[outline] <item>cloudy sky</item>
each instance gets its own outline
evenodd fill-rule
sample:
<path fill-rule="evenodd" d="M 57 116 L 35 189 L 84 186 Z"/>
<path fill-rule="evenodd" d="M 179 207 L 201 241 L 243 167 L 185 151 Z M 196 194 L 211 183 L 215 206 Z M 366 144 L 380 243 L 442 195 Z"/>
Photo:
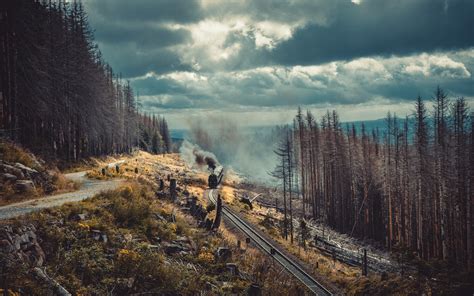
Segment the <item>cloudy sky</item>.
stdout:
<path fill-rule="evenodd" d="M 403 116 L 412 110 L 414 98 L 419 94 L 429 99 L 438 84 L 447 90 L 451 97 L 464 96 L 474 107 L 474 0 L 318 0 L 259 1 L 245 0 L 86 0 L 85 4 L 95 36 L 104 57 L 116 71 L 129 80 L 139 93 L 143 111 L 166 115 L 173 128 L 187 127 L 188 118 L 211 115 L 220 115 L 235 118 L 248 125 L 265 125 L 285 122 L 291 119 L 297 106 L 301 105 L 318 113 L 334 108 L 338 110 L 343 120 L 381 119 L 389 109 Z"/>

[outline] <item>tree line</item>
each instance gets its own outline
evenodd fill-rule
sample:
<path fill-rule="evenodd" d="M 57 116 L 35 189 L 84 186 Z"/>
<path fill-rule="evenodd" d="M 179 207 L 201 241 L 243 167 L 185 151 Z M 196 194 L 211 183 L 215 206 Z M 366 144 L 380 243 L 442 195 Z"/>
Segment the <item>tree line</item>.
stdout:
<path fill-rule="evenodd" d="M 7 0 L 0 3 L 0 63 L 0 131 L 6 136 L 40 154 L 67 161 L 74 161 L 85 157 L 116 153 L 131 152 L 134 147 L 140 146 L 151 152 L 169 152 L 172 146 L 165 118 L 145 116 L 138 111 L 138 101 L 128 81 L 123 81 L 103 59 L 100 51 L 94 41 L 92 32 L 88 24 L 87 16 L 80 1 L 45 1 L 25 0 L 19 1 Z"/>
<path fill-rule="evenodd" d="M 389 249 L 410 250 L 424 260 L 441 259 L 471 270 L 473 263 L 473 239 L 472 222 L 474 191 L 474 114 L 470 110 L 464 98 L 451 99 L 439 86 L 432 97 L 433 110 L 429 110 L 421 96 L 416 99 L 413 116 L 401 119 L 394 114 L 388 113 L 386 119 L 386 128 L 368 131 L 363 124 L 357 129 L 355 125 L 341 124 L 336 111 L 326 113 L 319 122 L 309 110 L 304 115 L 300 107 L 292 125 L 283 128 L 282 139 L 275 152 L 281 161 L 274 173 L 282 182 L 284 191 L 285 233 L 292 230 L 292 210 L 292 202 L 297 198 L 302 201 L 304 217 L 313 219 L 352 236 L 379 242 Z"/>

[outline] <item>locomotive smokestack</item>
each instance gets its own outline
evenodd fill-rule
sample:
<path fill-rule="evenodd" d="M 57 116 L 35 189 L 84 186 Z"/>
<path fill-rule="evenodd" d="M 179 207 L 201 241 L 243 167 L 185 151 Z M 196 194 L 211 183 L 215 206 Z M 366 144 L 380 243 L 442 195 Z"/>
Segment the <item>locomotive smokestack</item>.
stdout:
<path fill-rule="evenodd" d="M 209 169 L 212 169 L 210 170 L 214 171 L 216 167 L 216 160 L 210 157 L 206 157 L 205 159 Z"/>

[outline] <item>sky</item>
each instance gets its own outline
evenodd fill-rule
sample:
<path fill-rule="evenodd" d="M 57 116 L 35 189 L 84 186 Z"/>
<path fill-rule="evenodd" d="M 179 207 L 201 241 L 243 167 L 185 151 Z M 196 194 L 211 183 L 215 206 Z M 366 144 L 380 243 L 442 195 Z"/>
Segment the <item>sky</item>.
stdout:
<path fill-rule="evenodd" d="M 412 113 L 414 99 L 419 95 L 430 101 L 438 84 L 445 89 L 451 98 L 463 96 L 474 108 L 474 0 L 309 0 L 268 1 L 234 0 L 85 0 L 86 11 L 97 42 L 105 60 L 124 78 L 129 80 L 140 98 L 141 111 L 166 116 L 172 128 L 187 128 L 195 119 L 214 116 L 229 118 L 244 125 L 255 126 L 290 123 L 298 106 L 311 110 L 317 115 L 336 108 L 342 121 L 381 119 L 389 110 L 403 116 Z"/>

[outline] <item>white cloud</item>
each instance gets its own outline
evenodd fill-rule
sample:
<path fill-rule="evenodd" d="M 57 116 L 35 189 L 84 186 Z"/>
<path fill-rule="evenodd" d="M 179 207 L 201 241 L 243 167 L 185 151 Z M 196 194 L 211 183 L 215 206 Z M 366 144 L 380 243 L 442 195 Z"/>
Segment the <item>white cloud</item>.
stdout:
<path fill-rule="evenodd" d="M 382 60 L 377 60 L 373 58 L 361 58 L 349 62 L 342 65 L 341 69 L 360 81 L 367 81 L 376 82 L 388 80 L 392 78 L 392 76 L 386 68 Z"/>
<path fill-rule="evenodd" d="M 467 78 L 471 77 L 471 73 L 467 69 L 465 65 L 461 62 L 456 61 L 446 55 L 433 55 L 423 54 L 416 57 L 407 58 L 400 60 L 406 63 L 404 70 L 405 73 L 413 75 L 422 75 L 426 77 L 430 77 L 431 76 L 435 77 L 456 78 Z"/>

